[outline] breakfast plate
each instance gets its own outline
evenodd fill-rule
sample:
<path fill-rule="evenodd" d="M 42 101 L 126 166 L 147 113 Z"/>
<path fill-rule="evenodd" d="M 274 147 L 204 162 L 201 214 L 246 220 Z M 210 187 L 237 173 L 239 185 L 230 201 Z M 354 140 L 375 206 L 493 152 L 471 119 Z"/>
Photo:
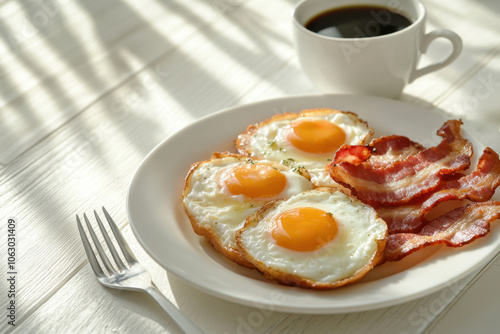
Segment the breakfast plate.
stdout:
<path fill-rule="evenodd" d="M 127 209 L 132 229 L 139 242 L 149 255 L 166 270 L 195 287 L 215 296 L 238 303 L 272 310 L 299 313 L 330 314 L 369 310 L 398 304 L 418 298 L 447 287 L 453 289 L 460 279 L 484 266 L 500 249 L 500 231 L 495 225 L 487 236 L 461 248 L 452 248 L 433 246 L 417 252 L 397 262 L 386 263 L 375 268 L 359 282 L 335 290 L 319 291 L 283 286 L 265 279 L 256 271 L 238 266 L 217 253 L 204 239 L 193 232 L 190 223 L 183 210 L 181 196 L 185 176 L 193 163 L 210 158 L 214 151 L 234 151 L 234 141 L 239 134 L 245 131 L 248 125 L 262 121 L 276 114 L 314 108 L 330 108 L 355 112 L 375 130 L 375 136 L 395 134 L 406 136 L 428 147 L 436 145 L 442 139 L 435 134 L 447 119 L 439 113 L 399 101 L 361 95 L 308 95 L 280 98 L 231 108 L 212 114 L 193 123 L 166 139 L 150 152 L 137 169 L 131 181 L 127 198 Z M 474 147 L 473 167 L 484 146 L 463 129 L 462 135 L 471 141 Z"/>

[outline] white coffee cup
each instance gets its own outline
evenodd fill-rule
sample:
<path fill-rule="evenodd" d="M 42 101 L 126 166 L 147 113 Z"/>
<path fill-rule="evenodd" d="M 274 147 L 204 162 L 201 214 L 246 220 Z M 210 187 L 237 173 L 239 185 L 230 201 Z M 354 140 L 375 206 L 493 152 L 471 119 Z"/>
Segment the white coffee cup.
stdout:
<path fill-rule="evenodd" d="M 454 32 L 444 29 L 438 29 L 425 34 L 426 9 L 419 0 L 365 0 L 358 5 L 371 5 L 385 8 L 396 13 L 400 13 L 412 21 L 409 26 L 399 31 L 384 35 L 372 37 L 363 37 L 362 30 L 357 38 L 329 37 L 309 30 L 304 26 L 308 21 L 319 14 L 335 8 L 357 5 L 351 0 L 304 0 L 297 5 L 292 13 L 294 36 L 299 60 L 305 73 L 320 90 L 327 93 L 355 93 L 395 98 L 399 97 L 404 87 L 419 77 L 445 67 L 458 57 L 462 48 L 461 38 Z M 437 38 L 446 38 L 451 42 L 452 52 L 442 60 L 418 69 L 421 54 L 426 52 L 429 45 Z M 373 12 L 374 21 L 383 20 L 390 12 L 382 10 Z"/>

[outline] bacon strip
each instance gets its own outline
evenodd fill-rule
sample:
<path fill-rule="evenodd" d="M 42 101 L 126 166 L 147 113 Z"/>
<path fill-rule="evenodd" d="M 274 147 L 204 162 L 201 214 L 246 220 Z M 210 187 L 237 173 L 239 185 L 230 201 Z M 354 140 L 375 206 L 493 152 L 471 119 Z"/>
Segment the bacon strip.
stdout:
<path fill-rule="evenodd" d="M 491 202 L 474 203 L 455 209 L 433 220 L 418 233 L 401 233 L 389 235 L 384 253 L 385 261 L 397 261 L 420 249 L 428 246 L 441 244 L 452 247 L 460 247 L 488 234 L 490 230 L 490 223 L 500 217 L 500 201 L 489 201 Z"/>
<path fill-rule="evenodd" d="M 370 165 L 376 168 L 382 168 L 396 161 L 403 160 L 408 157 L 416 154 L 423 150 L 423 146 L 418 143 L 412 141 L 408 138 L 403 136 L 393 135 L 391 136 L 385 136 L 373 139 L 369 145 L 343 145 L 336 153 L 335 160 L 329 164 L 328 170 L 335 164 L 342 162 L 346 162 L 357 165 L 370 159 Z"/>
<path fill-rule="evenodd" d="M 367 160 L 374 154 L 375 150 L 372 146 L 358 145 L 344 145 L 337 150 L 334 161 L 330 162 L 327 166 L 328 169 L 335 165 L 335 164 L 340 162 L 344 162 L 356 165 L 363 163 Z"/>
<path fill-rule="evenodd" d="M 418 143 L 412 141 L 408 138 L 403 136 L 394 135 L 390 136 L 385 136 L 373 139 L 369 145 L 375 150 L 370 159 L 370 164 L 376 168 L 380 168 L 401 160 L 403 160 L 424 150 L 424 147 Z"/>
<path fill-rule="evenodd" d="M 378 216 L 384 220 L 388 227 L 388 234 L 417 232 L 426 222 L 424 217 L 425 215 L 423 208 L 418 204 L 408 204 L 408 205 L 389 207 L 380 207 L 376 209 Z"/>
<path fill-rule="evenodd" d="M 472 144 L 460 136 L 461 120 L 449 120 L 436 133 L 443 138 L 440 144 L 434 147 L 422 150 L 418 154 L 412 155 L 405 159 L 388 164 L 382 168 L 378 165 L 374 166 L 370 164 L 370 159 L 360 158 L 361 163 L 355 164 L 351 163 L 342 155 L 336 156 L 330 168 L 330 174 L 333 180 L 347 187 L 361 200 L 366 203 L 378 206 L 383 205 L 398 205 L 406 203 L 412 199 L 435 189 L 440 183 L 443 175 L 467 169 L 469 167 L 472 154 Z"/>
<path fill-rule="evenodd" d="M 387 222 L 389 234 L 405 232 L 415 232 L 428 222 L 425 218 L 428 212 L 442 202 L 453 200 L 470 200 L 476 202 L 482 202 L 491 199 L 496 189 L 500 184 L 500 162 L 499 155 L 490 148 L 486 148 L 480 158 L 475 171 L 468 175 L 462 175 L 458 178 L 455 177 L 443 182 L 437 191 L 420 197 L 405 205 L 390 207 L 380 207 L 376 209 L 379 216 Z"/>

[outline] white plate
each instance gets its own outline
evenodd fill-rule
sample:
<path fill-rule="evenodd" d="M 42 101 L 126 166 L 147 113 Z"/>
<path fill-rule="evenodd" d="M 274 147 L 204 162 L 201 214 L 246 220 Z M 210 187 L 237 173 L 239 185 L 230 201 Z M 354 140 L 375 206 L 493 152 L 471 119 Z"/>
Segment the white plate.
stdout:
<path fill-rule="evenodd" d="M 303 109 L 323 107 L 354 111 L 375 130 L 376 136 L 391 134 L 405 135 L 427 146 L 432 146 L 440 141 L 435 132 L 446 120 L 438 114 L 403 102 L 373 97 L 349 95 L 314 95 L 281 98 L 232 108 L 208 116 L 186 127 L 159 144 L 141 163 L 131 181 L 127 201 L 128 214 L 132 228 L 139 242 L 154 260 L 168 271 L 207 293 L 238 303 L 280 311 L 303 313 L 342 313 L 380 308 L 412 300 L 448 286 L 452 289 L 457 280 L 481 267 L 500 250 L 500 229 L 494 225 L 490 234 L 462 248 L 432 247 L 419 251 L 396 263 L 387 263 L 374 269 L 360 282 L 343 288 L 327 291 L 315 291 L 283 286 L 263 279 L 257 271 L 240 267 L 226 259 L 212 249 L 205 240 L 194 234 L 181 206 L 181 194 L 184 178 L 191 164 L 209 158 L 213 151 L 233 150 L 233 140 L 250 124 L 262 121 L 275 114 L 285 112 L 298 112 Z M 476 161 L 484 146 L 464 131 L 464 135 L 474 144 Z"/>

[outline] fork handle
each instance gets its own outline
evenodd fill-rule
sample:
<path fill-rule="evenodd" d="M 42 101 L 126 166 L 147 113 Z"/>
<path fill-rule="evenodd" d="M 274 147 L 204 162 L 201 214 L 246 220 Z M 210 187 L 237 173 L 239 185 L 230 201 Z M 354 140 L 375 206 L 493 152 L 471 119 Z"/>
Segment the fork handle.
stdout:
<path fill-rule="evenodd" d="M 150 294 L 164 310 L 185 333 L 192 334 L 206 334 L 202 330 L 187 317 L 166 298 L 155 286 L 152 286 L 148 288 L 147 287 L 146 292 Z"/>

